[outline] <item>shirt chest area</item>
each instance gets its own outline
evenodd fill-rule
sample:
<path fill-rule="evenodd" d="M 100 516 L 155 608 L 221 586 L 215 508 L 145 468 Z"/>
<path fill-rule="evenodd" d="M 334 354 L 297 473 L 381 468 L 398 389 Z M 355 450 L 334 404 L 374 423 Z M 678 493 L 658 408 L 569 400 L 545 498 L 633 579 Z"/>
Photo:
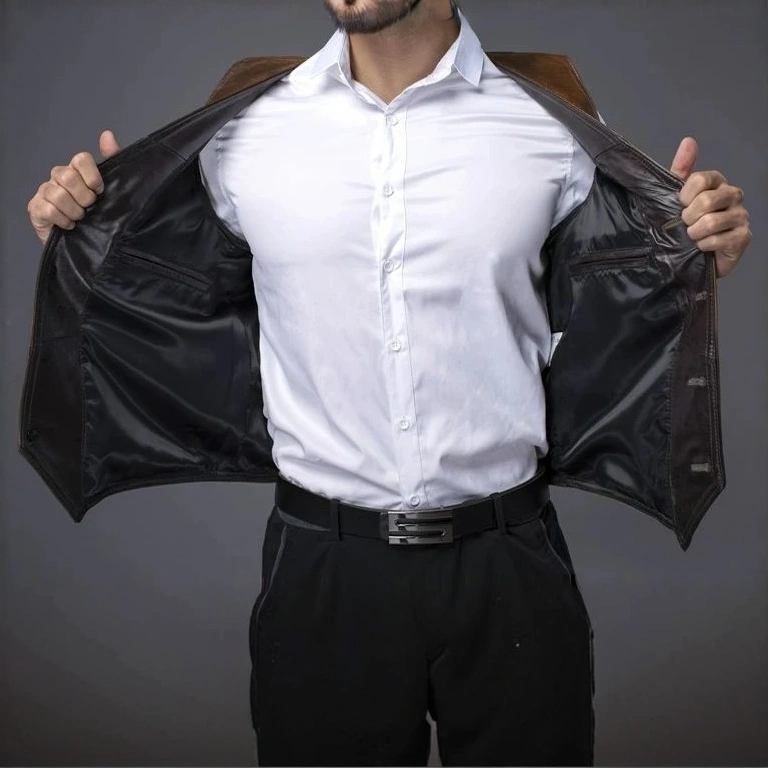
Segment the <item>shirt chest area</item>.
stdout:
<path fill-rule="evenodd" d="M 463 269 L 467 262 L 481 258 L 490 269 L 530 269 L 548 233 L 570 159 L 571 145 L 565 130 L 536 105 L 509 98 L 477 94 L 427 95 L 385 108 L 363 102 L 352 92 L 327 95 L 323 100 L 286 98 L 256 103 L 235 121 L 222 146 L 219 169 L 257 266 L 267 272 L 301 267 L 305 275 L 344 263 L 348 269 L 364 269 L 398 248 L 408 253 L 410 270 L 422 268 Z"/>

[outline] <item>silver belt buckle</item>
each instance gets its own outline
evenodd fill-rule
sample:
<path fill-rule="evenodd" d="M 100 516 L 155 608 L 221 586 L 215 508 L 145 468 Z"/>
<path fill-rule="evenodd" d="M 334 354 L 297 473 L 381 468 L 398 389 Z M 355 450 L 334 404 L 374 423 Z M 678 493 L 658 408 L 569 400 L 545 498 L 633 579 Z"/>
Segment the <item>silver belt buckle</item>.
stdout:
<path fill-rule="evenodd" d="M 388 523 L 388 542 L 392 545 L 431 544 L 449 544 L 453 542 L 453 515 L 451 511 L 426 511 L 412 512 L 400 510 L 387 511 Z"/>

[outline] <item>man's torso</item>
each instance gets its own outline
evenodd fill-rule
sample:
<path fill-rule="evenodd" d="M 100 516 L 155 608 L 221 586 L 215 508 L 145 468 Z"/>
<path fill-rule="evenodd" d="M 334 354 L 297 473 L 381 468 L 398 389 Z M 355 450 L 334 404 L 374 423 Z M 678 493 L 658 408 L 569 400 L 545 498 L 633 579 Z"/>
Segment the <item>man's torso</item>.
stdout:
<path fill-rule="evenodd" d="M 544 394 L 541 376 L 553 349 L 543 289 L 544 263 L 540 250 L 551 228 L 587 196 L 594 166 L 567 130 L 487 58 L 468 28 L 434 71 L 388 104 L 346 76 L 342 66 L 311 75 L 329 55 L 328 47 L 307 61 L 223 128 L 200 156 L 215 206 L 224 220 L 249 243 L 253 257 L 253 281 L 260 319 L 260 350 L 265 402 L 275 461 L 284 476 L 312 490 L 362 505 L 391 508 L 448 505 L 529 480 L 547 449 Z"/>

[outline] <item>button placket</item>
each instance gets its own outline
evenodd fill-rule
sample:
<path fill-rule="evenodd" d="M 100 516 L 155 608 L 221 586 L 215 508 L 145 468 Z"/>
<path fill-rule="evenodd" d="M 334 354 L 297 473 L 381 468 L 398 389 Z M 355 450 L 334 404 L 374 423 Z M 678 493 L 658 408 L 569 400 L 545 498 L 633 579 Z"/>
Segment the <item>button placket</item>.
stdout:
<path fill-rule="evenodd" d="M 404 506 L 414 506 L 413 499 L 418 504 L 423 496 L 424 481 L 421 469 L 420 450 L 411 372 L 411 363 L 408 352 L 403 263 L 404 259 L 405 223 L 404 189 L 401 182 L 405 174 L 405 151 L 406 137 L 401 120 L 396 114 L 384 115 L 383 129 L 375 135 L 381 136 L 381 146 L 376 148 L 380 163 L 378 177 L 381 181 L 378 229 L 380 240 L 376 245 L 382 267 L 381 277 L 382 343 L 389 353 L 384 365 L 393 423 L 393 440 L 401 493 Z"/>

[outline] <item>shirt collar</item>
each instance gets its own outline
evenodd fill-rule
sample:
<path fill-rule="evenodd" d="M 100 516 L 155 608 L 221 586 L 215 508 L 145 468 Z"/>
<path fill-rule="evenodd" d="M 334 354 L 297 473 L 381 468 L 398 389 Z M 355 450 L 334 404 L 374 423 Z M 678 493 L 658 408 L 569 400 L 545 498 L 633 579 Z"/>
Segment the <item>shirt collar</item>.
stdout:
<path fill-rule="evenodd" d="M 468 82 L 477 88 L 483 71 L 484 53 L 480 41 L 459 8 L 456 8 L 460 25 L 459 35 L 435 68 L 435 72 L 446 68 L 456 71 Z M 338 28 L 327 43 L 315 56 L 307 77 L 314 78 L 324 73 L 344 82 L 351 83 L 352 77 L 349 56 L 349 44 L 348 35 Z"/>

